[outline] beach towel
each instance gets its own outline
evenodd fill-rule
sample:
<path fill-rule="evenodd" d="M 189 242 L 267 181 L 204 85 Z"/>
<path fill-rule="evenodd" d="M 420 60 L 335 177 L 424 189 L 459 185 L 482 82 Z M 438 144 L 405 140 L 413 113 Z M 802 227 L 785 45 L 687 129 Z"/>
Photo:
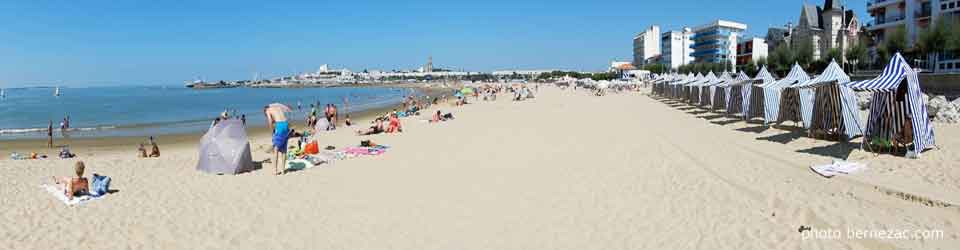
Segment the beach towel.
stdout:
<path fill-rule="evenodd" d="M 364 155 L 373 155 L 373 156 L 382 154 L 386 152 L 387 146 L 381 145 L 371 147 L 348 147 L 344 152 L 347 154 L 355 156 Z"/>
<path fill-rule="evenodd" d="M 852 174 L 866 167 L 861 163 L 850 162 L 834 159 L 831 164 L 821 165 L 815 165 L 810 167 L 814 172 L 824 177 L 829 178 L 839 174 Z"/>
<path fill-rule="evenodd" d="M 65 195 L 62 186 L 56 185 L 42 184 L 41 188 L 45 190 L 52 195 L 57 199 L 62 202 L 66 205 L 70 206 L 79 205 L 95 200 L 99 199 L 101 197 L 96 197 L 89 195 L 85 195 L 73 197 L 73 199 L 69 199 Z"/>

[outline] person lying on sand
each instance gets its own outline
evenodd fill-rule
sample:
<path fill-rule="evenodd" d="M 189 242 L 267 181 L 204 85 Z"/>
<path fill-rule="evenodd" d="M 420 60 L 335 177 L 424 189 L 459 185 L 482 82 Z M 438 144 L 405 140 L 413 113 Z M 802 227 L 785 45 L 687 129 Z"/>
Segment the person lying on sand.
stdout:
<path fill-rule="evenodd" d="M 62 177 L 58 178 L 54 176 L 53 179 L 55 184 L 62 185 L 64 192 L 65 196 L 72 200 L 73 197 L 89 193 L 89 183 L 87 178 L 83 177 L 85 166 L 82 161 L 78 161 L 75 165 L 75 169 L 76 177 Z"/>
<path fill-rule="evenodd" d="M 377 118 L 372 126 L 367 129 L 363 130 L 358 130 L 357 133 L 359 135 L 367 135 L 378 134 L 384 132 L 383 123 L 383 119 L 381 118 Z"/>

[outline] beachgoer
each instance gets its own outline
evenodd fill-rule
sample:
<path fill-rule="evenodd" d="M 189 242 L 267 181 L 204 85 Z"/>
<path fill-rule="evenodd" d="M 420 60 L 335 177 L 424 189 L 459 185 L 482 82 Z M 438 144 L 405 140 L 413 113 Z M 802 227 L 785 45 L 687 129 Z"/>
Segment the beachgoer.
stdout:
<path fill-rule="evenodd" d="M 350 119 L 350 115 L 348 114 L 346 115 L 345 116 L 345 125 L 348 127 L 352 126 L 352 123 Z"/>
<path fill-rule="evenodd" d="M 334 130 L 336 126 L 336 125 L 338 121 L 338 112 L 337 108 L 335 104 L 331 104 L 331 126 Z"/>
<path fill-rule="evenodd" d="M 85 166 L 82 161 L 78 161 L 75 165 L 75 171 L 76 177 L 60 177 L 62 178 L 53 177 L 54 183 L 58 185 L 63 185 L 64 195 L 72 200 L 73 197 L 89 193 L 89 183 L 87 179 L 83 177 Z"/>
<path fill-rule="evenodd" d="M 383 125 L 383 120 L 382 118 L 378 118 L 372 123 L 374 123 L 372 126 L 365 130 L 358 130 L 357 133 L 359 135 L 367 135 L 378 134 L 384 132 Z"/>
<path fill-rule="evenodd" d="M 300 100 L 298 100 L 297 103 L 297 107 L 298 111 L 302 111 L 302 104 Z"/>
<path fill-rule="evenodd" d="M 439 110 L 438 109 L 430 121 L 432 123 L 436 123 L 441 121 L 441 111 Z"/>
<path fill-rule="evenodd" d="M 160 151 L 158 145 L 154 139 L 153 135 L 149 138 L 149 142 L 151 146 L 151 151 L 149 155 L 149 157 L 160 157 Z"/>
<path fill-rule="evenodd" d="M 275 174 L 278 175 L 284 173 L 280 166 L 286 167 L 286 162 L 287 144 L 290 133 L 289 125 L 284 110 L 277 108 L 272 108 L 269 106 L 264 106 L 264 112 L 269 128 L 273 131 L 272 144 L 275 151 Z"/>
<path fill-rule="evenodd" d="M 243 125 L 247 124 L 246 123 L 246 119 L 245 114 L 242 114 L 240 117 L 240 119 Z"/>
<path fill-rule="evenodd" d="M 402 129 L 401 124 L 399 118 L 397 114 L 394 114 L 390 116 L 389 121 L 389 125 L 386 131 L 388 133 L 393 133 L 402 132 Z"/>
<path fill-rule="evenodd" d="M 148 156 L 148 155 L 143 143 L 140 143 L 137 150 L 138 150 L 138 154 L 137 157 L 140 158 L 147 158 Z"/>
<path fill-rule="evenodd" d="M 49 148 L 53 148 L 54 147 L 53 142 L 53 124 L 52 120 L 50 120 L 48 126 L 47 134 L 48 136 L 48 146 Z"/>

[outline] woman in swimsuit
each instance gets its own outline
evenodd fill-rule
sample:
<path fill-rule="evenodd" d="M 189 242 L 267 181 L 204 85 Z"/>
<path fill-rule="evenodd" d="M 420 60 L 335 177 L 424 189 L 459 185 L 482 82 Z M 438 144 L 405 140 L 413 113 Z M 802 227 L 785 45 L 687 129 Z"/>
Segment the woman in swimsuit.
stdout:
<path fill-rule="evenodd" d="M 60 177 L 62 178 L 53 177 L 55 183 L 59 185 L 63 185 L 64 195 L 70 199 L 76 196 L 87 194 L 89 191 L 89 184 L 88 179 L 83 177 L 85 166 L 82 161 L 78 161 L 75 165 L 75 169 L 76 177 Z"/>

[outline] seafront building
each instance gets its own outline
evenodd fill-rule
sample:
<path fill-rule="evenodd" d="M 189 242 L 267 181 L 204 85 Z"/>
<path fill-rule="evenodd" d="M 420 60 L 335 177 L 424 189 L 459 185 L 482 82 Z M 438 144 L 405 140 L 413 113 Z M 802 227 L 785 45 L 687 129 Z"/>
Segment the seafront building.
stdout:
<path fill-rule="evenodd" d="M 920 33 L 936 24 L 942 17 L 956 20 L 960 19 L 960 0 L 868 0 L 866 4 L 869 15 L 873 17 L 873 21 L 866 24 L 866 28 L 875 44 L 880 44 L 899 27 L 905 28 L 907 34 L 908 46 L 914 46 Z M 960 57 L 945 52 L 937 58 L 929 57 L 926 69 L 932 69 L 938 72 L 960 72 Z"/>
<path fill-rule="evenodd" d="M 805 2 L 802 5 L 800 19 L 792 34 L 792 47 L 796 49 L 806 43 L 811 44 L 814 49 L 813 59 L 818 60 L 832 49 L 839 49 L 841 53 L 845 53 L 848 49 L 859 42 L 860 23 L 853 10 L 849 10 L 843 4 L 841 0 L 825 0 L 823 7 Z"/>
<path fill-rule="evenodd" d="M 697 63 L 722 63 L 729 64 L 734 68 L 736 65 L 737 47 L 744 31 L 748 28 L 746 24 L 723 20 L 718 20 L 713 22 L 695 27 L 692 31 L 694 34 L 692 38 L 694 42 L 692 47 L 694 51 L 692 55 Z"/>
<path fill-rule="evenodd" d="M 747 39 L 740 42 L 737 47 L 737 65 L 744 65 L 752 61 L 755 62 L 768 57 L 768 46 L 765 40 L 761 38 L 750 38 L 752 39 Z"/>
<path fill-rule="evenodd" d="M 644 31 L 636 35 L 633 39 L 633 65 L 639 68 L 649 63 L 656 63 L 656 57 L 660 56 L 661 52 L 660 39 L 660 27 L 655 24 Z"/>
<path fill-rule="evenodd" d="M 694 57 L 692 55 L 693 51 L 692 47 L 693 43 L 692 37 L 694 32 L 689 28 L 685 28 L 681 31 L 672 31 L 664 32 L 661 36 L 660 45 L 661 43 L 661 54 L 659 62 L 673 69 L 676 69 L 683 65 L 689 64 L 694 61 Z"/>
<path fill-rule="evenodd" d="M 770 52 L 771 51 L 783 44 L 789 46 L 791 40 L 793 29 L 792 23 L 788 23 L 788 24 L 782 27 L 772 27 L 768 28 L 767 34 L 765 40 L 767 44 Z"/>

